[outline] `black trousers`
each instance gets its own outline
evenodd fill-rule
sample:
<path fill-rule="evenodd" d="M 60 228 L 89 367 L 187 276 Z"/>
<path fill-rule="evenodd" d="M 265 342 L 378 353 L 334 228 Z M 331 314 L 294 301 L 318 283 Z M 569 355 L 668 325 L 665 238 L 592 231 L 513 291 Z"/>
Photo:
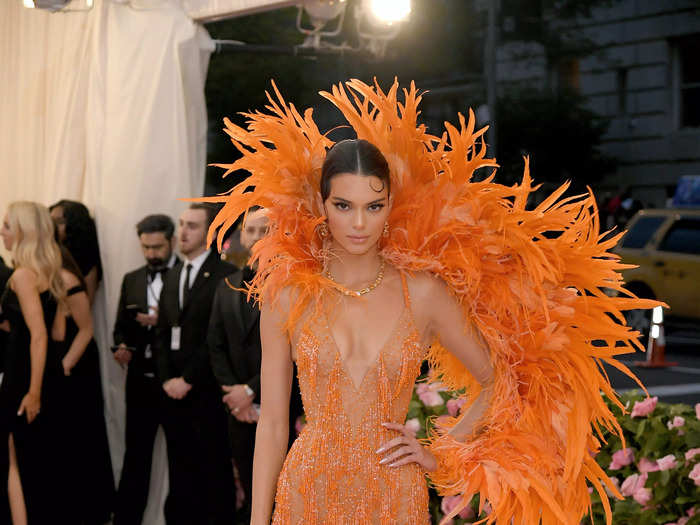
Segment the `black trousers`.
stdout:
<path fill-rule="evenodd" d="M 232 457 L 239 475 L 239 479 L 245 495 L 244 511 L 249 513 L 252 500 L 252 486 L 253 464 L 256 430 L 258 424 L 240 422 L 234 416 L 229 416 L 229 438 L 231 443 Z"/>
<path fill-rule="evenodd" d="M 164 426 L 167 444 L 170 488 L 165 507 L 165 517 L 168 525 L 230 525 L 235 518 L 235 490 L 227 428 L 227 417 L 216 389 L 198 390 L 196 386 L 181 400 L 165 399 Z"/>
<path fill-rule="evenodd" d="M 117 497 L 116 510 L 113 525 L 141 525 L 148 498 L 154 442 L 158 428 L 163 423 L 163 406 L 165 394 L 159 381 L 154 378 L 147 377 L 138 371 L 129 371 L 126 383 L 126 448 Z"/>

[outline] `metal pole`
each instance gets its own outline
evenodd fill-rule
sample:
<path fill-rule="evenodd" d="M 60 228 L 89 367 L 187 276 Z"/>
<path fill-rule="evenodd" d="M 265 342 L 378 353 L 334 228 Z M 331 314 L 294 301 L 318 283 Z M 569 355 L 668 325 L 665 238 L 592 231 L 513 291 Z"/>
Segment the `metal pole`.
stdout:
<path fill-rule="evenodd" d="M 488 15 L 487 38 L 485 49 L 484 64 L 484 76 L 486 77 L 487 89 L 487 104 L 489 109 L 490 119 L 490 127 L 488 133 L 489 137 L 488 142 L 493 158 L 497 153 L 497 112 L 496 108 L 497 100 L 497 78 L 496 57 L 497 33 L 496 20 L 498 0 L 488 0 Z"/>

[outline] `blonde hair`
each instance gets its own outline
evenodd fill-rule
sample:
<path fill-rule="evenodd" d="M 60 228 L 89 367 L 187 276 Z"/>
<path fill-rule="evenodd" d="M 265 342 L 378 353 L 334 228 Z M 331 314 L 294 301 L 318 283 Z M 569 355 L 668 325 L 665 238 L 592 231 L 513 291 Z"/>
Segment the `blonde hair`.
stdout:
<path fill-rule="evenodd" d="M 9 227 L 14 236 L 14 242 L 11 248 L 15 267 L 22 267 L 30 269 L 48 284 L 48 289 L 58 302 L 63 302 L 66 295 L 65 285 L 61 277 L 62 259 L 60 248 L 54 237 L 55 227 L 47 208 L 37 203 L 26 201 L 15 201 L 8 206 L 7 215 Z"/>

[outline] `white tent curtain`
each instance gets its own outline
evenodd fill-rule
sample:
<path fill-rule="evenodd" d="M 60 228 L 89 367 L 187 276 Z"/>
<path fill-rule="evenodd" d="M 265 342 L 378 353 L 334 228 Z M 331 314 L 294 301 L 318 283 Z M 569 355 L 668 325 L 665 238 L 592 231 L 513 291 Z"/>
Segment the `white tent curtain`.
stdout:
<path fill-rule="evenodd" d="M 64 197 L 86 203 L 96 219 L 105 276 L 94 307 L 96 334 L 101 353 L 106 417 L 115 474 L 118 480 L 124 449 L 124 372 L 114 362 L 109 351 L 122 275 L 144 263 L 133 225 L 149 213 L 167 213 L 175 219 L 185 205 L 177 198 L 202 195 L 205 165 L 206 113 L 204 86 L 209 55 L 214 47 L 205 30 L 188 17 L 179 1 L 140 2 L 144 10 L 105 0 L 97 0 L 91 11 L 56 13 L 24 8 L 20 0 L 0 1 L 0 215 L 13 200 L 34 200 L 48 205 Z M 164 448 L 161 434 L 155 457 L 150 500 L 144 524 L 162 523 L 162 501 L 166 492 Z"/>

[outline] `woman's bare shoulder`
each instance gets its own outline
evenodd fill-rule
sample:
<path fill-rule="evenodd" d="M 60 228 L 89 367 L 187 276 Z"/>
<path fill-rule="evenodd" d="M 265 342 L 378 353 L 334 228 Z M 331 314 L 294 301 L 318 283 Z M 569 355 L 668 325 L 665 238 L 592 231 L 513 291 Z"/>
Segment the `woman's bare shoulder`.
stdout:
<path fill-rule="evenodd" d="M 71 272 L 67 270 L 62 268 L 61 271 L 61 278 L 63 282 L 66 289 L 69 289 L 76 286 L 80 284 L 80 281 L 77 276 Z"/>
<path fill-rule="evenodd" d="M 427 271 L 420 271 L 406 274 L 407 279 L 407 284 L 411 298 L 422 303 L 440 298 L 446 291 L 446 286 L 444 282 L 439 276 Z"/>
<path fill-rule="evenodd" d="M 39 283 L 37 274 L 29 268 L 23 267 L 17 267 L 10 276 L 9 282 L 10 286 L 15 292 L 19 289 L 26 289 L 32 287 L 37 288 Z"/>

